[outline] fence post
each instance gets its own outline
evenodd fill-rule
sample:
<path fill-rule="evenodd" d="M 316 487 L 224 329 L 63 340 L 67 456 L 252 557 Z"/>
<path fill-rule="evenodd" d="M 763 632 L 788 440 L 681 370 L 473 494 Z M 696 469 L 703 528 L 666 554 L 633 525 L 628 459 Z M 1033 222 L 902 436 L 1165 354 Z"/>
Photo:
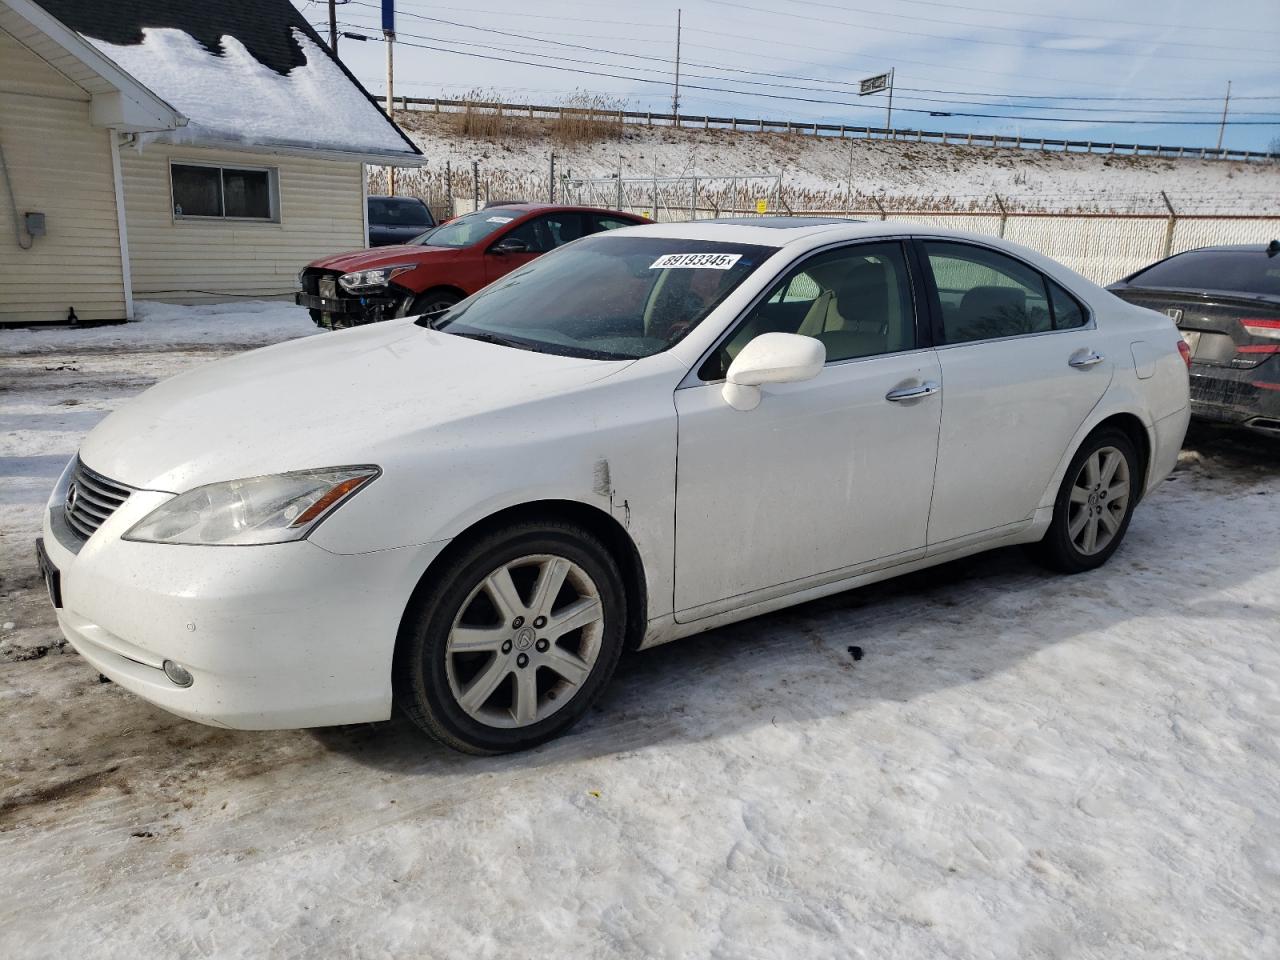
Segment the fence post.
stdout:
<path fill-rule="evenodd" d="M 697 220 L 698 179 L 695 175 L 692 179 L 691 205 L 690 212 L 690 220 Z"/>
<path fill-rule="evenodd" d="M 1160 195 L 1169 213 L 1169 217 L 1167 222 L 1163 252 L 1162 257 L 1168 257 L 1171 255 L 1172 245 L 1177 219 L 1177 214 L 1166 193 L 1162 190 Z"/>
<path fill-rule="evenodd" d="M 1000 211 L 1000 216 L 998 228 L 998 238 L 1004 238 L 1006 230 L 1006 225 L 1008 217 L 1008 213 L 1006 208 L 998 194 L 993 194 L 997 205 Z"/>
<path fill-rule="evenodd" d="M 446 194 L 448 206 L 448 217 L 454 216 L 452 177 L 451 172 L 451 162 L 446 160 L 446 169 L 445 173 L 446 185 Z"/>
<path fill-rule="evenodd" d="M 555 203 L 555 154 L 552 152 L 549 159 L 549 202 Z"/>
<path fill-rule="evenodd" d="M 878 196 L 873 195 L 872 199 L 876 207 L 880 213 L 880 217 L 881 221 L 885 221 L 887 218 L 887 214 Z"/>

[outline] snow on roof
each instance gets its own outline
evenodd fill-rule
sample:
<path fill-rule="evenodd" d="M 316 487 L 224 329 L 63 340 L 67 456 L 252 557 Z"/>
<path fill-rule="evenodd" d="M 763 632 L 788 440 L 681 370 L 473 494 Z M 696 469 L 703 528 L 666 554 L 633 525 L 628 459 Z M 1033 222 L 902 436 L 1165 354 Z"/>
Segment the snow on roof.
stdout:
<path fill-rule="evenodd" d="M 411 157 L 416 153 L 394 125 L 374 106 L 365 93 L 318 44 L 296 27 L 289 28 L 306 61 L 282 74 L 261 62 L 235 36 L 223 35 L 216 54 L 180 28 L 144 28 L 142 43 L 118 44 L 92 37 L 86 37 L 102 53 L 190 119 L 182 138 Z"/>

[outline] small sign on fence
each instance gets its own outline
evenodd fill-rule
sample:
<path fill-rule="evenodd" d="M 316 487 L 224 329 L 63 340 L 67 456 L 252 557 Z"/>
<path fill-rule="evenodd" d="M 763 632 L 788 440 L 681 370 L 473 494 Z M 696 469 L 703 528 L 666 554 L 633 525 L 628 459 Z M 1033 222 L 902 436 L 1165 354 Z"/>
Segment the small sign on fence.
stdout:
<path fill-rule="evenodd" d="M 758 214 L 765 214 L 768 210 L 768 204 L 767 199 L 760 198 L 756 200 L 755 208 Z"/>

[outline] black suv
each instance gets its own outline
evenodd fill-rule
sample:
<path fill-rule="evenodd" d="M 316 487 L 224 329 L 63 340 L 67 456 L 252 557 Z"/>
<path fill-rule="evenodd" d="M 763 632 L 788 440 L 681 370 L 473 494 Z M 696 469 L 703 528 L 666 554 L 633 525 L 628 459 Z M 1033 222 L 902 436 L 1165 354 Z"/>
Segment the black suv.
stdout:
<path fill-rule="evenodd" d="M 371 247 L 408 243 L 416 237 L 437 225 L 427 205 L 419 198 L 383 196 L 368 196 L 369 243 Z"/>

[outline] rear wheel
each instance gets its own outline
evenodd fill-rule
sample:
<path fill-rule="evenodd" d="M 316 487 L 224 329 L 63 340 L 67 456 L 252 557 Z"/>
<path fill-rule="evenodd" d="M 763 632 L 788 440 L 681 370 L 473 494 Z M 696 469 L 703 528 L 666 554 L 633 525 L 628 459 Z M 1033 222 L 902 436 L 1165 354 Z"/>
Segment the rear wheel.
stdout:
<path fill-rule="evenodd" d="M 615 668 L 623 646 L 625 594 L 619 570 L 605 546 L 590 533 L 571 524 L 549 521 L 523 524 L 481 538 L 464 549 L 433 584 L 434 589 L 415 600 L 405 618 L 397 644 L 394 678 L 397 703 L 417 724 L 449 746 L 466 752 L 489 754 L 526 749 L 559 735 L 579 719 L 603 690 Z"/>
<path fill-rule="evenodd" d="M 1068 573 L 1082 572 L 1100 567 L 1119 546 L 1126 532 L 1141 489 L 1139 458 L 1130 438 L 1120 430 L 1104 429 L 1090 436 L 1073 459 L 1067 470 L 1055 504 L 1052 522 L 1042 542 L 1037 545 L 1040 558 L 1050 567 Z"/>

